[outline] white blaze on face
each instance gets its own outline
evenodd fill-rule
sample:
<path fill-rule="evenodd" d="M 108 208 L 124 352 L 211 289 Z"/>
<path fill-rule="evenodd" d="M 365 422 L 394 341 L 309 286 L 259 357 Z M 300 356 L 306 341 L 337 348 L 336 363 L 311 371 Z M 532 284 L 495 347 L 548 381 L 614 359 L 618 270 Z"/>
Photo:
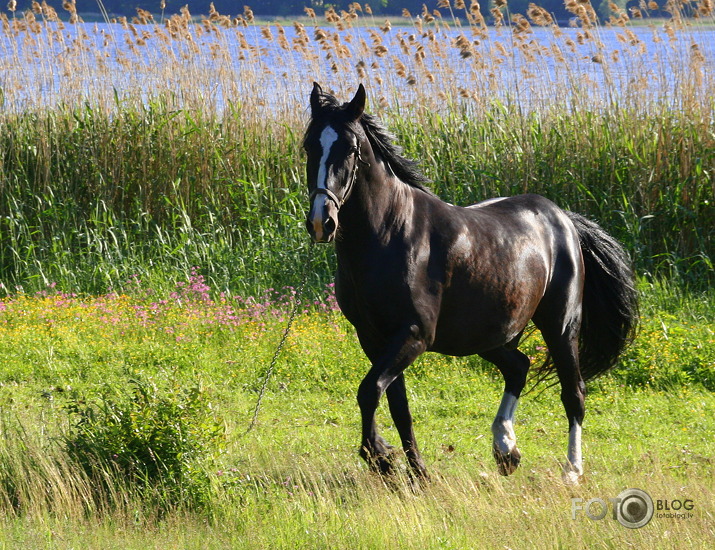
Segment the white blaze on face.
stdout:
<path fill-rule="evenodd" d="M 327 162 L 332 147 L 339 137 L 337 133 L 332 127 L 328 126 L 321 132 L 320 141 L 322 153 L 319 165 L 316 187 L 319 189 L 326 189 L 328 184 L 327 180 L 328 176 Z M 323 229 L 323 221 L 322 216 L 325 209 L 325 203 L 328 197 L 324 194 L 317 194 L 314 199 L 311 208 L 310 220 L 317 238 L 321 240 Z"/>

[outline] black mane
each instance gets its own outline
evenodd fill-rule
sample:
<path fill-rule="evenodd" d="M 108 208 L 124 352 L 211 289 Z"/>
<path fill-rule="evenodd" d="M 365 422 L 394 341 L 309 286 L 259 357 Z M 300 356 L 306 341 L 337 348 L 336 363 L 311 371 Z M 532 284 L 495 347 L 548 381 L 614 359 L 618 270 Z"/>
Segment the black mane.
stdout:
<path fill-rule="evenodd" d="M 363 112 L 359 121 L 374 151 L 386 164 L 391 173 L 405 183 L 429 194 L 434 194 L 427 185 L 430 181 L 419 168 L 418 162 L 403 156 L 403 148 L 395 144 L 395 138 L 375 116 Z M 304 145 L 313 133 L 316 127 L 322 127 L 326 120 L 340 119 L 348 104 L 342 104 L 331 95 L 324 93 L 320 96 L 321 110 L 319 117 L 311 119 L 302 141 Z"/>
<path fill-rule="evenodd" d="M 394 142 L 395 138 L 378 120 L 374 115 L 363 114 L 360 119 L 361 124 L 372 147 L 386 163 L 389 168 L 395 176 L 405 183 L 430 194 L 434 193 L 426 186 L 430 181 L 421 171 L 417 162 L 403 156 L 403 149 Z"/>

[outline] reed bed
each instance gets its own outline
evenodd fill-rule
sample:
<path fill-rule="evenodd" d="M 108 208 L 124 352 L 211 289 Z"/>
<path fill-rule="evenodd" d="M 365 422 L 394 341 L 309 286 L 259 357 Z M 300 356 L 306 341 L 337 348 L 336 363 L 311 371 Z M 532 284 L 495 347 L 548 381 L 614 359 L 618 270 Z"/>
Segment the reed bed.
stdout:
<path fill-rule="evenodd" d="M 236 16 L 212 12 L 196 19 L 185 7 L 178 14 L 157 16 L 139 9 L 135 18 L 85 24 L 70 1 L 61 19 L 49 4 L 33 2 L 31 10 L 0 15 L 0 291 L 40 290 L 53 282 L 68 290 L 102 292 L 125 285 L 134 275 L 170 286 L 197 265 L 214 285 L 240 294 L 293 283 L 306 246 L 301 220 L 305 203 L 300 137 L 307 119 L 307 95 L 314 80 L 347 99 L 360 81 L 366 84 L 374 111 L 393 129 L 409 155 L 419 159 L 443 198 L 463 205 L 492 196 L 532 191 L 596 218 L 628 245 L 642 274 L 674 278 L 703 288 L 712 282 L 715 229 L 715 129 L 714 104 L 715 91 L 712 2 L 644 3 L 627 13 L 613 5 L 609 21 L 599 21 L 590 2 L 567 2 L 575 26 L 562 29 L 544 9 L 531 5 L 526 16 L 511 13 L 502 1 L 488 14 L 486 4 L 440 1 L 436 7 L 405 16 L 399 25 L 376 19 L 367 5 L 353 4 L 348 12 L 308 13 L 290 26 L 256 24 L 249 7 Z M 320 250 L 309 287 L 321 290 L 331 269 L 330 254 Z M 649 21 L 648 13 L 658 7 L 670 12 L 670 19 Z"/>
<path fill-rule="evenodd" d="M 707 66 L 713 62 L 712 27 L 714 23 L 712 1 L 645 3 L 627 12 L 611 3 L 610 18 L 602 24 L 589 2 L 566 1 L 574 27 L 562 29 L 547 11 L 531 3 L 526 15 L 510 14 L 507 1 L 499 1 L 491 11 L 475 2 L 440 0 L 436 9 L 424 8 L 420 14 L 404 13 L 404 26 L 376 20 L 368 5 L 352 4 L 349 11 L 340 13 L 330 8 L 321 19 L 309 8 L 307 20 L 295 21 L 292 26 L 256 25 L 250 7 L 238 15 L 221 15 L 212 8 L 209 14 L 195 19 L 186 6 L 177 14 L 159 18 L 140 8 L 132 19 L 122 18 L 103 24 L 84 24 L 70 1 L 63 3 L 70 21 L 64 23 L 49 4 L 34 2 L 30 11 L 2 15 L 3 102 L 6 109 L 23 111 L 79 103 L 106 110 L 117 109 L 117 98 L 142 102 L 159 92 L 172 94 L 175 108 L 217 113 L 235 103 L 262 119 L 268 116 L 301 124 L 306 91 L 314 79 L 346 95 L 361 81 L 370 88 L 376 104 L 387 108 L 443 110 L 460 104 L 474 116 L 497 101 L 517 104 L 525 111 L 544 112 L 616 107 L 644 112 L 664 103 L 675 110 L 710 109 L 715 83 Z M 650 11 L 663 9 L 672 17 L 637 27 L 631 21 L 646 21 Z"/>

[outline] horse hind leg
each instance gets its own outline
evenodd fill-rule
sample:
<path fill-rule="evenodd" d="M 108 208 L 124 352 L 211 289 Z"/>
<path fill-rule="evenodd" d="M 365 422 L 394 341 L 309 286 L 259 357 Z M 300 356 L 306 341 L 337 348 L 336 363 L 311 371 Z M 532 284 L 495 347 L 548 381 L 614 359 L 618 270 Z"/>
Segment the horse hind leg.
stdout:
<path fill-rule="evenodd" d="M 553 360 L 561 387 L 561 398 L 569 424 L 569 439 L 567 451 L 567 461 L 563 466 L 562 476 L 565 483 L 571 485 L 577 485 L 583 474 L 583 463 L 581 447 L 581 439 L 582 427 L 585 414 L 585 385 L 579 369 L 578 352 L 578 339 L 576 330 L 555 336 L 551 336 L 548 332 L 541 331 Z"/>
<path fill-rule="evenodd" d="M 531 362 L 528 357 L 518 350 L 502 347 L 479 354 L 481 357 L 497 366 L 505 380 L 505 387 L 501 402 L 491 428 L 493 436 L 493 455 L 496 461 L 499 473 L 506 476 L 512 474 L 517 468 L 521 459 L 521 454 L 516 445 L 516 438 L 513 426 L 514 415 L 521 392 L 525 386 L 527 373 Z"/>
<path fill-rule="evenodd" d="M 578 345 L 574 341 L 565 352 L 565 358 L 559 367 L 558 360 L 552 351 L 562 389 L 561 398 L 569 423 L 569 440 L 567 454 L 567 460 L 563 468 L 563 478 L 565 483 L 577 486 L 583 474 L 583 465 L 581 445 L 581 435 L 583 422 L 585 414 L 585 384 L 581 376 L 578 364 Z"/>

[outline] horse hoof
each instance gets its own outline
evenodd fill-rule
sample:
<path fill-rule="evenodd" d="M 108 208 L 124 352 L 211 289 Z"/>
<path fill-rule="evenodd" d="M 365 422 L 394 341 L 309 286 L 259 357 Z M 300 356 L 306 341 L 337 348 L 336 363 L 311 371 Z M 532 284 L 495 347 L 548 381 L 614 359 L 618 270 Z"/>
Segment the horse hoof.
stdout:
<path fill-rule="evenodd" d="M 500 475 L 506 476 L 514 473 L 519 465 L 521 459 L 521 455 L 517 447 L 514 447 L 510 452 L 504 453 L 495 447 L 493 449 L 493 455 L 496 461 Z"/>
<path fill-rule="evenodd" d="M 410 461 L 410 468 L 408 471 L 411 479 L 418 483 L 427 482 L 431 481 L 428 473 L 426 467 L 421 460 L 417 462 Z"/>
<path fill-rule="evenodd" d="M 395 472 L 395 464 L 389 455 L 372 455 L 367 458 L 368 465 L 371 471 L 384 477 L 391 477 Z"/>
<path fill-rule="evenodd" d="M 574 468 L 572 465 L 568 463 L 564 465 L 562 472 L 562 480 L 565 485 L 572 486 L 577 486 L 579 485 L 583 475 L 583 472 L 579 469 Z"/>
<path fill-rule="evenodd" d="M 382 438 L 378 436 L 374 443 L 369 446 L 364 444 L 360 450 L 360 455 L 367 463 L 371 471 L 379 474 L 385 476 L 393 474 L 395 469 L 394 456 L 396 449 L 390 445 Z"/>

